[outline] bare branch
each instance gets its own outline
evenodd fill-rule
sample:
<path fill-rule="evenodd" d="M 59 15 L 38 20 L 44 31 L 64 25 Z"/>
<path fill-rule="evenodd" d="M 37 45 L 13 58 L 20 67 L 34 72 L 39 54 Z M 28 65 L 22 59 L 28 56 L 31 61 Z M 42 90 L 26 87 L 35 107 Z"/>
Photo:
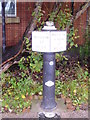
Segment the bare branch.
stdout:
<path fill-rule="evenodd" d="M 35 15 L 33 19 L 30 23 L 29 26 L 27 26 L 26 30 L 24 36 L 25 34 L 25 38 L 26 37 L 30 40 L 31 39 L 31 35 L 32 31 L 36 28 L 37 23 L 37 19 L 39 8 L 42 6 L 42 2 L 38 3 L 37 1 L 36 5 L 36 8 L 34 9 Z"/>

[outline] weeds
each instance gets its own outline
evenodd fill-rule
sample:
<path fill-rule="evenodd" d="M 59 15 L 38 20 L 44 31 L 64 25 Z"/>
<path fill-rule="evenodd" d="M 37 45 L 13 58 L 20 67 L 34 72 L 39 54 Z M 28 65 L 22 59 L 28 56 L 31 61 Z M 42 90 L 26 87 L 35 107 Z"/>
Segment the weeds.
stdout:
<path fill-rule="evenodd" d="M 16 76 L 18 77 L 16 77 L 12 76 L 12 73 L 7 74 L 3 74 L 2 79 L 2 89 L 3 87 L 2 92 L 2 113 L 3 111 L 16 112 L 21 112 L 24 108 L 28 109 L 26 108 L 31 108 L 31 103 L 32 103 L 31 99 L 27 99 L 31 96 L 37 94 L 39 94 L 39 92 L 42 92 L 42 84 L 41 86 L 39 82 L 34 82 L 31 78 L 31 77 L 26 75 L 25 73 L 21 72 L 21 77 Z"/>

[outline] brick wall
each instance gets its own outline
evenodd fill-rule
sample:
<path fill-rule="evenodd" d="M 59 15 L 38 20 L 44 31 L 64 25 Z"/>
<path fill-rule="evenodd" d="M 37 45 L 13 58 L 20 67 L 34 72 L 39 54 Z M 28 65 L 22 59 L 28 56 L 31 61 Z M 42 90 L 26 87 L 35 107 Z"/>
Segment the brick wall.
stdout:
<path fill-rule="evenodd" d="M 6 24 L 6 46 L 11 46 L 16 45 L 19 41 L 20 40 L 21 40 L 26 27 L 27 26 L 30 19 L 31 15 L 32 12 L 34 7 L 34 3 L 30 3 L 24 2 L 25 3 L 21 2 L 18 2 L 17 5 L 17 17 L 21 18 L 20 19 L 20 23 L 16 24 L 12 23 L 14 24 L 10 23 L 12 24 L 8 23 L 10 24 Z"/>
<path fill-rule="evenodd" d="M 35 3 L 31 2 L 17 2 L 17 17 L 21 18 L 20 19 L 20 23 L 10 23 L 6 24 L 6 46 L 11 46 L 16 45 L 19 41 L 20 39 L 21 41 L 24 31 L 25 33 L 26 26 L 27 26 L 29 21 L 31 17 L 32 12 L 34 9 Z M 78 29 L 78 35 L 81 37 L 75 41 L 75 42 L 79 44 L 83 44 L 84 40 L 85 41 L 84 37 L 83 37 L 85 32 L 86 22 L 87 11 L 86 11 L 75 21 L 74 22 L 74 27 Z M 44 17 L 44 19 L 46 19 L 48 14 L 53 9 L 54 3 L 45 2 L 42 7 L 45 12 Z M 82 5 L 84 4 L 80 2 L 80 3 L 75 2 L 74 5 L 74 14 L 76 14 L 79 10 L 81 6 Z M 2 44 L 2 38 L 0 34 L 0 44 Z M 71 9 L 71 3 L 68 3 L 68 4 Z M 64 8 L 65 7 L 67 3 L 65 3 L 64 7 L 63 5 L 63 10 Z M 2 29 L 1 26 L 2 26 L 0 23 L 0 30 Z"/>
<path fill-rule="evenodd" d="M 74 28 L 78 30 L 77 35 L 80 37 L 74 41 L 79 44 L 80 45 L 81 45 L 85 42 L 85 38 L 84 38 L 86 27 L 87 15 L 87 11 L 85 11 L 79 18 L 74 21 Z M 80 10 L 82 5 L 86 3 L 81 2 L 83 3 L 79 2 L 81 3 L 75 2 L 74 5 L 74 15 Z"/>

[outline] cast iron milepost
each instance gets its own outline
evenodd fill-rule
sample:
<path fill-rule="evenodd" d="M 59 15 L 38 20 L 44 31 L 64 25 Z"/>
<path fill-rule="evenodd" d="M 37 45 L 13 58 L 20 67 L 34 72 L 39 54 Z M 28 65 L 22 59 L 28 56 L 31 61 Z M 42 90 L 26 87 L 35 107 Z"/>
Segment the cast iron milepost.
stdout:
<path fill-rule="evenodd" d="M 53 52 L 46 52 L 44 53 L 43 54 L 43 100 L 41 104 L 41 106 L 43 109 L 48 110 L 55 108 L 57 104 L 56 105 L 55 98 L 55 53 Z M 56 29 L 53 22 L 46 22 L 46 26 L 43 26 L 45 27 L 41 30 L 46 31 L 56 31 Z"/>
<path fill-rule="evenodd" d="M 43 112 L 39 114 L 39 118 L 53 118 L 57 117 L 57 113 L 51 111 L 54 111 L 54 108 L 56 108 L 57 104 L 55 101 L 55 53 L 58 52 L 65 51 L 66 49 L 66 31 L 57 31 L 57 29 L 55 27 L 53 22 L 49 21 L 47 21 L 45 26 L 43 27 L 42 31 L 33 31 L 32 34 L 32 51 L 35 51 L 43 53 L 43 99 L 41 103 L 41 107 L 43 111 Z"/>

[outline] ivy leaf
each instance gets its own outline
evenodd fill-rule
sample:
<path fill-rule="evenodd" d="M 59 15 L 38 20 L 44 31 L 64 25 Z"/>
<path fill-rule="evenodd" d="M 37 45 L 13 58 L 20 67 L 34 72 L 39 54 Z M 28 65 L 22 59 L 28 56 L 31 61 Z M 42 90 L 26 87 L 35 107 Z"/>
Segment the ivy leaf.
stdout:
<path fill-rule="evenodd" d="M 74 44 L 72 41 L 70 44 L 71 48 Z"/>
<path fill-rule="evenodd" d="M 88 74 L 88 72 L 86 70 L 85 73 L 86 77 Z"/>
<path fill-rule="evenodd" d="M 75 47 L 78 47 L 77 43 L 76 45 L 75 43 Z"/>

